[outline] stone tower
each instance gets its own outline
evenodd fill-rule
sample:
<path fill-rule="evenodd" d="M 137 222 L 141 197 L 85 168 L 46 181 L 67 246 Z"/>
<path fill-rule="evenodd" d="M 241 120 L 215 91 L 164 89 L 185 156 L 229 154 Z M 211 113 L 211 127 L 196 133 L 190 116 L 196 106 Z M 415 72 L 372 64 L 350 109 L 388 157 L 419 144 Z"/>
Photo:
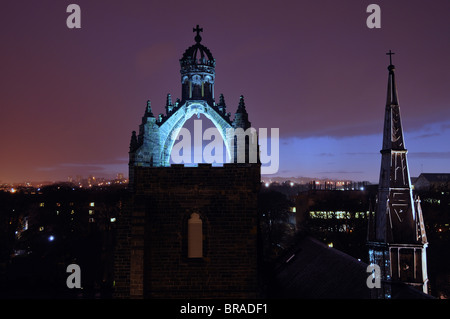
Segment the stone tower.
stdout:
<path fill-rule="evenodd" d="M 380 265 L 382 287 L 378 289 L 373 289 L 375 298 L 389 298 L 395 295 L 396 285 L 400 283 L 406 283 L 428 294 L 428 284 L 426 254 L 427 240 L 419 198 L 414 198 L 411 186 L 407 158 L 407 150 L 405 146 L 400 114 L 395 77 L 395 68 L 390 59 L 388 80 L 387 99 L 385 113 L 381 165 L 376 207 L 374 219 L 369 220 L 368 246 L 370 263 Z M 393 53 L 389 51 L 390 57 Z"/>
<path fill-rule="evenodd" d="M 194 115 L 204 114 L 215 125 L 224 141 L 230 162 L 241 163 L 248 162 L 255 163 L 259 161 L 256 131 L 250 127 L 252 123 L 249 122 L 243 96 L 241 96 L 234 120 L 230 119 L 231 113 L 227 113 L 225 99 L 221 93 L 218 105 L 214 101 L 215 61 L 209 49 L 201 43 L 200 33 L 203 29 L 198 26 L 194 30 L 197 34 L 195 38 L 196 43 L 187 49 L 180 60 L 181 72 L 182 97 L 181 102 L 178 98 L 173 105 L 172 96 L 168 93 L 165 107 L 166 113 L 155 117 L 152 111 L 150 99 L 147 103 L 138 132 L 132 131 L 129 154 L 129 174 L 130 186 L 134 187 L 135 167 L 158 167 L 169 166 L 171 152 L 175 139 L 177 130 L 181 128 L 188 119 Z M 249 152 L 247 157 L 242 156 Z"/>
<path fill-rule="evenodd" d="M 115 296 L 122 298 L 255 298 L 259 296 L 258 266 L 258 232 L 257 201 L 260 185 L 260 167 L 259 158 L 251 162 L 252 156 L 245 154 L 244 160 L 239 160 L 240 153 L 257 147 L 256 133 L 251 131 L 243 96 L 242 95 L 233 121 L 229 118 L 231 114 L 226 112 L 225 98 L 221 94 L 217 105 L 214 98 L 215 61 L 209 49 L 201 44 L 200 29 L 197 25 L 194 45 L 187 49 L 180 60 L 182 96 L 173 104 L 171 94 L 167 96 L 165 114 L 154 117 L 150 101 L 147 102 L 138 133 L 132 132 L 129 153 L 130 198 L 119 221 L 115 260 Z M 195 114 L 204 114 L 218 129 L 231 156 L 230 162 L 219 166 L 201 163 L 194 167 L 186 167 L 182 164 L 170 164 L 169 159 L 174 142 L 173 133 Z M 243 135 L 245 144 L 235 143 Z"/>

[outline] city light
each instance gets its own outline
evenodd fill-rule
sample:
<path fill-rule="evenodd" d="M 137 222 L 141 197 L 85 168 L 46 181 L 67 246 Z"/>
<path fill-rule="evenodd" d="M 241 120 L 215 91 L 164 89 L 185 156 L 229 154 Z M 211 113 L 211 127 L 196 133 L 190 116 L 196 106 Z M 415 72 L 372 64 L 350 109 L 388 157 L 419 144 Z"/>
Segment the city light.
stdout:
<path fill-rule="evenodd" d="M 55 237 L 52 235 L 51 234 L 48 238 L 48 241 L 52 242 L 53 240 L 54 242 Z"/>

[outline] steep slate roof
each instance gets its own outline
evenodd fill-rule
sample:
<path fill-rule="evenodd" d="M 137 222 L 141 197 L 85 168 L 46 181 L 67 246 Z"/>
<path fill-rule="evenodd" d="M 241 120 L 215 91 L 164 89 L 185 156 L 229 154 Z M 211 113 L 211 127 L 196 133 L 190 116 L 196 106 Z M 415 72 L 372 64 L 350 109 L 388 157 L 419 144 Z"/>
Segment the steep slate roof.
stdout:
<path fill-rule="evenodd" d="M 277 261 L 274 270 L 273 281 L 269 288 L 269 298 L 325 299 L 369 299 L 372 291 L 367 287 L 366 282 L 369 275 L 366 271 L 368 265 L 338 250 L 328 246 L 306 234 L 300 234 L 295 243 L 288 252 Z M 422 292 L 404 284 L 396 284 L 392 299 L 406 299 L 431 298 Z"/>
<path fill-rule="evenodd" d="M 422 177 L 426 179 L 427 181 L 432 182 L 445 182 L 450 181 L 450 173 L 422 173 L 419 177 L 419 178 Z"/>

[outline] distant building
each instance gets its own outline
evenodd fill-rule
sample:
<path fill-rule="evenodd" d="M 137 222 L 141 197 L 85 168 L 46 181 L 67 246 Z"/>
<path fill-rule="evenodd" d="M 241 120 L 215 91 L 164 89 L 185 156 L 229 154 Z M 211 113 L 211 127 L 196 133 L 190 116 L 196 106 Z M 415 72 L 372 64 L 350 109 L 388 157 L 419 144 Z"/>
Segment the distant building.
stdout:
<path fill-rule="evenodd" d="M 327 180 L 323 181 L 314 180 L 310 181 L 309 186 L 311 190 L 364 190 L 370 183 L 366 181 L 357 182 L 351 181 L 337 181 Z"/>
<path fill-rule="evenodd" d="M 376 185 L 369 185 L 363 190 L 311 190 L 299 193 L 295 201 L 296 209 L 296 217 L 297 229 L 306 229 L 312 235 L 323 242 L 351 255 L 356 258 L 367 259 L 367 249 L 365 245 L 365 241 L 367 234 L 367 226 L 369 215 L 373 214 L 374 206 L 374 200 L 376 193 Z"/>
<path fill-rule="evenodd" d="M 414 189 L 420 191 L 433 190 L 446 189 L 446 190 L 450 189 L 450 173 L 421 173 L 414 183 Z"/>

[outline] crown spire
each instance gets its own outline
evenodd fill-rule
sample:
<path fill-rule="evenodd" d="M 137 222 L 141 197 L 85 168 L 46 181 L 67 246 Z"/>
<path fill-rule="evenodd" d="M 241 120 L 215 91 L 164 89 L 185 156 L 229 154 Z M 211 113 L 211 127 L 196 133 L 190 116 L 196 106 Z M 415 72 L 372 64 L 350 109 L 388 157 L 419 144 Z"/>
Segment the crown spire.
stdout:
<path fill-rule="evenodd" d="M 195 39 L 196 43 L 187 49 L 180 60 L 181 72 L 182 93 L 181 104 L 188 100 L 206 100 L 210 105 L 214 105 L 214 91 L 215 69 L 215 60 L 209 49 L 201 43 L 202 37 L 201 39 L 200 33 L 204 30 L 197 25 L 193 30 L 196 34 Z"/>

